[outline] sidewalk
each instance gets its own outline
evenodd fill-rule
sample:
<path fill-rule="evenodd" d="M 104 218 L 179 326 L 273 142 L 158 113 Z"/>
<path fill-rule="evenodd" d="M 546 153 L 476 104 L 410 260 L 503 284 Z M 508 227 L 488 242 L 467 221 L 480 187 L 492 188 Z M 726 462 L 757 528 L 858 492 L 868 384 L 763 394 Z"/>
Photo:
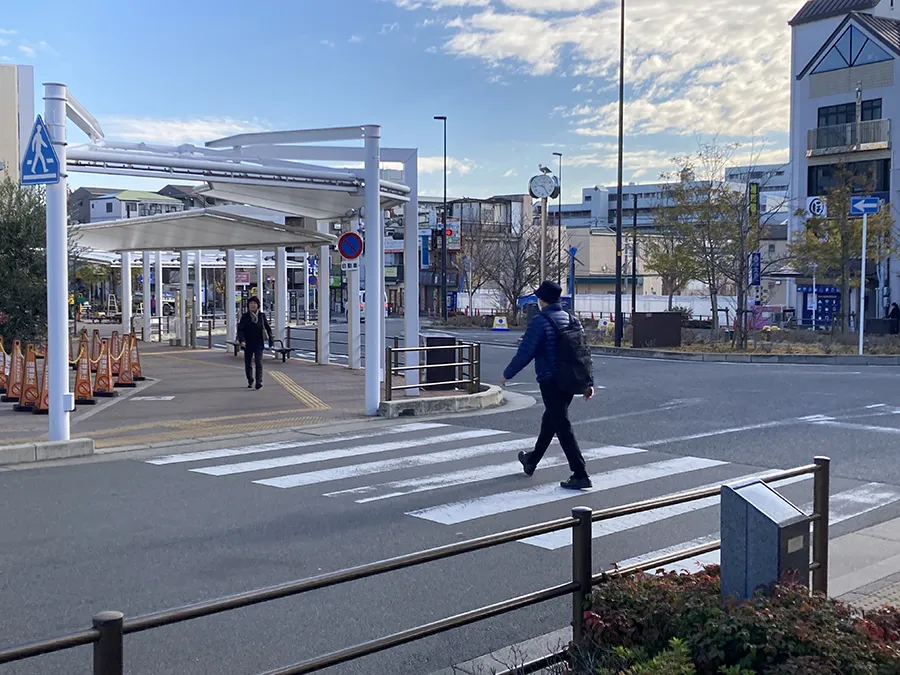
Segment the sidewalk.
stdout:
<path fill-rule="evenodd" d="M 829 595 L 862 610 L 872 610 L 886 604 L 900 606 L 900 518 L 830 540 L 829 559 Z"/>
<path fill-rule="evenodd" d="M 247 388 L 242 357 L 218 350 L 174 348 L 157 344 L 144 345 L 140 345 L 143 374 L 148 378 L 132 389 L 120 389 L 118 398 L 98 400 L 95 406 L 80 406 L 72 415 L 72 438 L 93 438 L 97 449 L 139 446 L 230 435 L 283 430 L 333 422 L 347 422 L 364 419 L 364 373 L 337 366 L 322 366 L 294 359 L 284 362 L 269 355 L 264 356 L 264 388 L 258 391 Z M 46 440 L 47 417 L 14 412 L 11 404 L 0 404 L 0 445 Z"/>

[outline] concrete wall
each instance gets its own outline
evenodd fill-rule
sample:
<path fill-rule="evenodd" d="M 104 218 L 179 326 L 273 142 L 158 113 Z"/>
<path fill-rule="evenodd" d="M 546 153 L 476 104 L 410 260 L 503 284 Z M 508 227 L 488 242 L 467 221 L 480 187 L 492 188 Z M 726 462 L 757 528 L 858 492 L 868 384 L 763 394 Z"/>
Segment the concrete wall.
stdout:
<path fill-rule="evenodd" d="M 20 166 L 23 153 L 35 119 L 33 76 L 33 67 L 2 64 L 0 68 L 0 164 L 14 182 L 18 182 L 20 178 Z"/>

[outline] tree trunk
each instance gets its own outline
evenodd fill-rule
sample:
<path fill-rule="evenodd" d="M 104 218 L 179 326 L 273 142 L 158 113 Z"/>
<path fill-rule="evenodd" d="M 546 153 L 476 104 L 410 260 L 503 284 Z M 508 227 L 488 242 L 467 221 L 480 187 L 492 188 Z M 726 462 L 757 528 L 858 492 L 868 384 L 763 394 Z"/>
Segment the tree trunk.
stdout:
<path fill-rule="evenodd" d="M 671 311 L 673 307 L 673 302 L 674 292 L 675 291 L 670 289 L 670 292 L 668 296 L 668 311 Z"/>

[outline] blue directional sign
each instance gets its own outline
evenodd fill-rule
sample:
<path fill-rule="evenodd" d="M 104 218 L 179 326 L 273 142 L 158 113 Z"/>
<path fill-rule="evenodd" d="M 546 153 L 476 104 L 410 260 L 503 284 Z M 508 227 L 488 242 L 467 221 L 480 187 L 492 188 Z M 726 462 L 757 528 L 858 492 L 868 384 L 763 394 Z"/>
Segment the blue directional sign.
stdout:
<path fill-rule="evenodd" d="M 880 199 L 876 197 L 852 197 L 850 211 L 851 215 L 877 214 L 880 208 Z"/>
<path fill-rule="evenodd" d="M 61 168 L 58 157 L 52 143 L 46 127 L 40 115 L 38 114 L 25 151 L 21 168 L 21 185 L 55 184 L 60 181 Z"/>
<path fill-rule="evenodd" d="M 577 254 L 578 248 L 573 246 L 573 247 L 570 248 L 569 251 L 570 256 L 574 257 Z"/>
<path fill-rule="evenodd" d="M 749 286 L 761 286 L 761 255 L 759 251 L 757 251 L 750 254 L 749 267 Z"/>

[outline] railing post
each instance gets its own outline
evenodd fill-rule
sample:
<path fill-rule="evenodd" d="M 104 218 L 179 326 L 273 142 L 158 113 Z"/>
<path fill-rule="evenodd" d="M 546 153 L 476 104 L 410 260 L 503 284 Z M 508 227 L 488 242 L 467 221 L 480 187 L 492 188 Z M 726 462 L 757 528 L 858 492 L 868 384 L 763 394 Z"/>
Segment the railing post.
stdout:
<path fill-rule="evenodd" d="M 462 364 L 463 362 L 464 346 L 465 346 L 463 342 L 457 341 L 453 352 L 454 362 Z M 464 380 L 464 366 L 460 365 L 456 369 L 456 380 L 460 381 Z M 460 385 L 456 385 L 457 388 Z"/>
<path fill-rule="evenodd" d="M 571 515 L 579 522 L 573 527 L 572 534 L 573 545 L 572 553 L 573 582 L 579 585 L 573 593 L 572 600 L 572 617 L 573 639 L 576 643 L 583 639 L 584 613 L 584 606 L 585 598 L 591 593 L 592 545 L 592 509 L 588 507 L 574 507 Z"/>
<path fill-rule="evenodd" d="M 123 648 L 123 626 L 124 616 L 121 612 L 111 611 L 104 611 L 95 615 L 92 620 L 93 626 L 100 634 L 99 640 L 93 646 L 93 675 L 123 675 L 124 671 Z"/>
<path fill-rule="evenodd" d="M 400 367 L 400 351 L 395 351 L 394 356 L 394 367 Z M 399 336 L 394 336 L 393 341 L 393 346 L 395 350 L 398 350 L 400 347 L 399 340 Z"/>
<path fill-rule="evenodd" d="M 478 393 L 478 389 L 476 385 L 476 374 L 475 370 L 476 366 L 475 349 L 475 344 L 470 342 L 469 347 L 469 393 L 472 395 Z"/>
<path fill-rule="evenodd" d="M 392 401 L 392 381 L 393 377 L 392 358 L 392 349 L 389 345 L 386 349 L 386 354 L 385 363 L 387 366 L 384 379 L 384 395 L 385 401 Z"/>
<path fill-rule="evenodd" d="M 814 513 L 818 516 L 813 525 L 813 560 L 816 566 L 813 571 L 812 590 L 827 595 L 828 583 L 829 514 L 830 490 L 830 458 L 822 456 L 816 456 L 814 461 L 817 468 L 814 477 Z"/>
<path fill-rule="evenodd" d="M 476 360 L 475 364 L 476 370 L 476 376 L 475 380 L 476 392 L 480 391 L 481 379 L 481 344 L 477 342 L 476 347 Z"/>
<path fill-rule="evenodd" d="M 208 331 L 208 349 L 213 349 L 213 333 L 214 319 L 209 321 L 207 325 Z"/>

